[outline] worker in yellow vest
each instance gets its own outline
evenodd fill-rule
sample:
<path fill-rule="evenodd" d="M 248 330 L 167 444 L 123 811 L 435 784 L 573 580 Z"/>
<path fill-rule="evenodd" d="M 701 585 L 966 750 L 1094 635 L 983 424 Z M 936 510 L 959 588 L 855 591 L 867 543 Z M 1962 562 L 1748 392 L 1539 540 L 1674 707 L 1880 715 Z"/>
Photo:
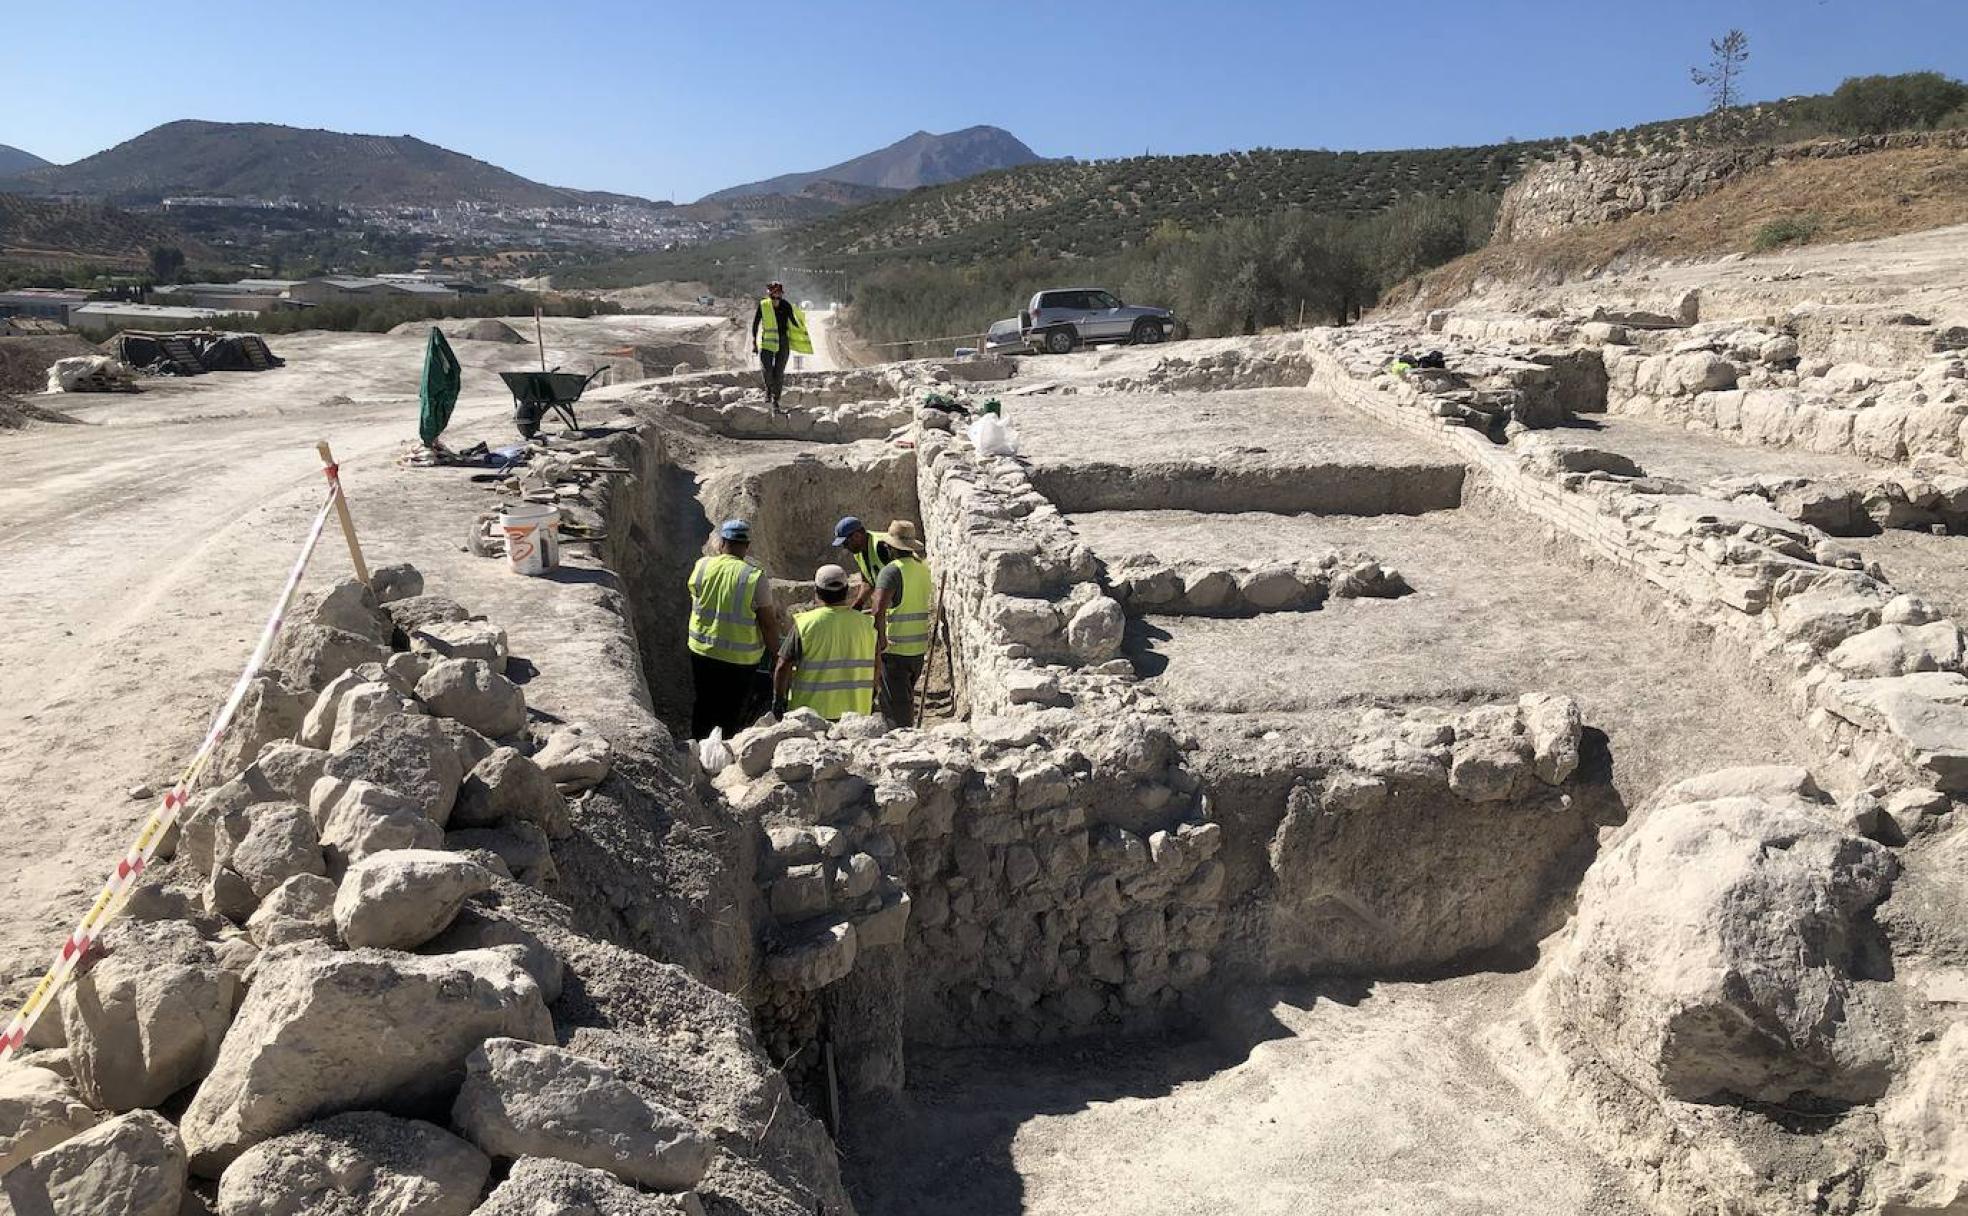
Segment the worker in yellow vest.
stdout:
<path fill-rule="evenodd" d="M 813 354 L 813 349 L 803 316 L 798 307 L 785 298 L 783 282 L 775 280 L 768 284 L 766 296 L 760 299 L 751 323 L 752 349 L 760 358 L 769 405 L 777 409 L 783 396 L 784 374 L 791 353 Z"/>
<path fill-rule="evenodd" d="M 895 555 L 887 544 L 887 534 L 868 531 L 859 517 L 847 516 L 837 522 L 832 543 L 834 547 L 845 549 L 855 571 L 859 574 L 861 585 L 850 606 L 858 611 L 869 608 L 880 572 Z"/>
<path fill-rule="evenodd" d="M 781 713 L 804 706 L 833 722 L 850 713 L 872 713 L 880 644 L 873 619 L 847 606 L 848 574 L 841 566 L 829 564 L 815 572 L 815 589 L 822 606 L 796 615 L 794 627 L 782 645 L 775 674 L 775 708 Z"/>
<path fill-rule="evenodd" d="M 716 728 L 728 739 L 748 724 L 741 720 L 760 661 L 778 648 L 778 621 L 770 598 L 770 580 L 761 568 L 747 560 L 751 529 L 744 519 L 723 521 L 717 533 L 717 551 L 696 561 L 687 583 L 692 605 L 687 631 L 694 687 L 691 738 L 704 739 Z"/>
<path fill-rule="evenodd" d="M 930 644 L 932 601 L 930 569 L 923 559 L 924 547 L 913 520 L 893 520 L 882 535 L 882 544 L 893 558 L 876 573 L 872 615 L 883 644 L 881 663 L 883 699 L 888 716 L 896 727 L 915 726 L 914 691 L 920 678 Z"/>

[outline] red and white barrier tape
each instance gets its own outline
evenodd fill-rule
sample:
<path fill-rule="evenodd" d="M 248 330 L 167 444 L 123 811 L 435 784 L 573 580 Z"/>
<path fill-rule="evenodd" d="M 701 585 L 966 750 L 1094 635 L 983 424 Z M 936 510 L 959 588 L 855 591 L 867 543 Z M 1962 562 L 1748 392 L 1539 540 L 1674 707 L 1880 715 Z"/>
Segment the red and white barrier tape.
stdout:
<path fill-rule="evenodd" d="M 14 1018 L 0 1034 L 0 1063 L 4 1063 L 18 1051 L 34 1024 L 50 1006 L 98 937 L 121 909 L 133 885 L 150 862 L 160 842 L 176 822 L 193 785 L 204 770 L 252 683 L 269 657 L 293 597 L 342 489 L 333 466 L 327 469 L 331 490 L 315 518 L 254 653 L 210 726 L 200 746 L 172 789 L 164 795 L 160 806 L 149 817 L 76 928 L 57 949 L 51 965 Z"/>

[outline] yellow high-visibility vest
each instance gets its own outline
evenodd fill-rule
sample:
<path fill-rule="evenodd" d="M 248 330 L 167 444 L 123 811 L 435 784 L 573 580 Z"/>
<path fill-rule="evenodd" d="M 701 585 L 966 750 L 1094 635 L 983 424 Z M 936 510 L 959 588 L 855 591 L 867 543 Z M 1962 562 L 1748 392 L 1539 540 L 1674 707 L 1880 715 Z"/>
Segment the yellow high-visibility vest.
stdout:
<path fill-rule="evenodd" d="M 888 653 L 903 657 L 919 656 L 927 653 L 932 625 L 930 575 L 929 566 L 912 554 L 898 552 L 893 563 L 902 570 L 902 592 L 896 603 L 889 604 L 884 617 Z"/>
<path fill-rule="evenodd" d="M 693 603 L 688 628 L 688 645 L 691 652 L 724 662 L 746 665 L 756 664 L 765 652 L 756 615 L 756 596 L 761 569 L 729 553 L 699 558 L 687 580 Z"/>
<path fill-rule="evenodd" d="M 880 572 L 888 563 L 880 557 L 877 547 L 888 540 L 885 532 L 869 532 L 867 546 L 852 555 L 866 585 L 872 589 Z"/>
<path fill-rule="evenodd" d="M 810 707 L 829 721 L 838 721 L 845 713 L 872 713 L 877 644 L 877 637 L 872 618 L 841 605 L 814 608 L 795 617 L 795 626 L 800 639 L 800 657 L 789 690 L 788 703 L 791 708 Z"/>
<path fill-rule="evenodd" d="M 774 299 L 768 296 L 761 298 L 759 305 L 761 311 L 758 343 L 760 351 L 778 351 L 781 341 L 779 320 Z M 805 324 L 803 314 L 797 305 L 789 305 L 792 317 L 789 333 L 791 350 L 796 353 L 807 354 L 815 353 Z"/>

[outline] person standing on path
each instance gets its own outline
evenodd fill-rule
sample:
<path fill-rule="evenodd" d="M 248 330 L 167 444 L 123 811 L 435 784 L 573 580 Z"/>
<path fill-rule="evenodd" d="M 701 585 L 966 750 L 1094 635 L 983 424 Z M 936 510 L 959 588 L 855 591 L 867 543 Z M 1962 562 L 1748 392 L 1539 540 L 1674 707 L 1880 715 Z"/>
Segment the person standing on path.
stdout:
<path fill-rule="evenodd" d="M 881 645 L 873 619 L 847 606 L 848 574 L 841 566 L 829 564 L 818 568 L 813 582 L 822 606 L 799 614 L 779 653 L 775 676 L 775 710 L 782 714 L 794 708 L 809 707 L 832 723 L 849 713 L 871 714 Z"/>
<path fill-rule="evenodd" d="M 930 568 L 922 558 L 924 548 L 913 521 L 895 520 L 888 525 L 883 541 L 893 557 L 876 575 L 872 617 L 884 644 L 881 654 L 881 675 L 885 705 L 895 727 L 915 726 L 914 691 L 919 681 L 930 643 L 932 600 Z"/>
<path fill-rule="evenodd" d="M 692 603 L 688 634 L 694 690 L 690 738 L 701 740 L 720 727 L 727 740 L 746 725 L 741 719 L 759 661 L 778 650 L 778 622 L 770 601 L 770 580 L 762 569 L 747 560 L 751 529 L 744 519 L 725 520 L 717 532 L 717 553 L 698 559 L 689 577 L 688 587 Z"/>
<path fill-rule="evenodd" d="M 768 284 L 766 296 L 760 299 L 751 322 L 752 349 L 759 356 L 769 405 L 776 410 L 780 404 L 783 393 L 785 370 L 791 353 L 813 354 L 813 348 L 800 310 L 784 296 L 784 284 L 775 280 Z"/>

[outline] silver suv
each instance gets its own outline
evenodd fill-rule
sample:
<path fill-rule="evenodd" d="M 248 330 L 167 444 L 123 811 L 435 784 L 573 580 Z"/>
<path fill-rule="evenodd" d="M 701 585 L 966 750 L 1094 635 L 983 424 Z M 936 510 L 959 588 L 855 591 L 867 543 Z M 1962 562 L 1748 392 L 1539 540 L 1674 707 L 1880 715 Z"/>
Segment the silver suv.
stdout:
<path fill-rule="evenodd" d="M 1129 306 L 1110 292 L 1095 288 L 1050 289 L 1036 293 L 1020 317 L 1020 329 L 1030 350 L 1060 354 L 1069 353 L 1084 343 L 1119 342 L 1150 344 L 1163 342 L 1177 326 L 1173 312 L 1161 307 Z"/>

